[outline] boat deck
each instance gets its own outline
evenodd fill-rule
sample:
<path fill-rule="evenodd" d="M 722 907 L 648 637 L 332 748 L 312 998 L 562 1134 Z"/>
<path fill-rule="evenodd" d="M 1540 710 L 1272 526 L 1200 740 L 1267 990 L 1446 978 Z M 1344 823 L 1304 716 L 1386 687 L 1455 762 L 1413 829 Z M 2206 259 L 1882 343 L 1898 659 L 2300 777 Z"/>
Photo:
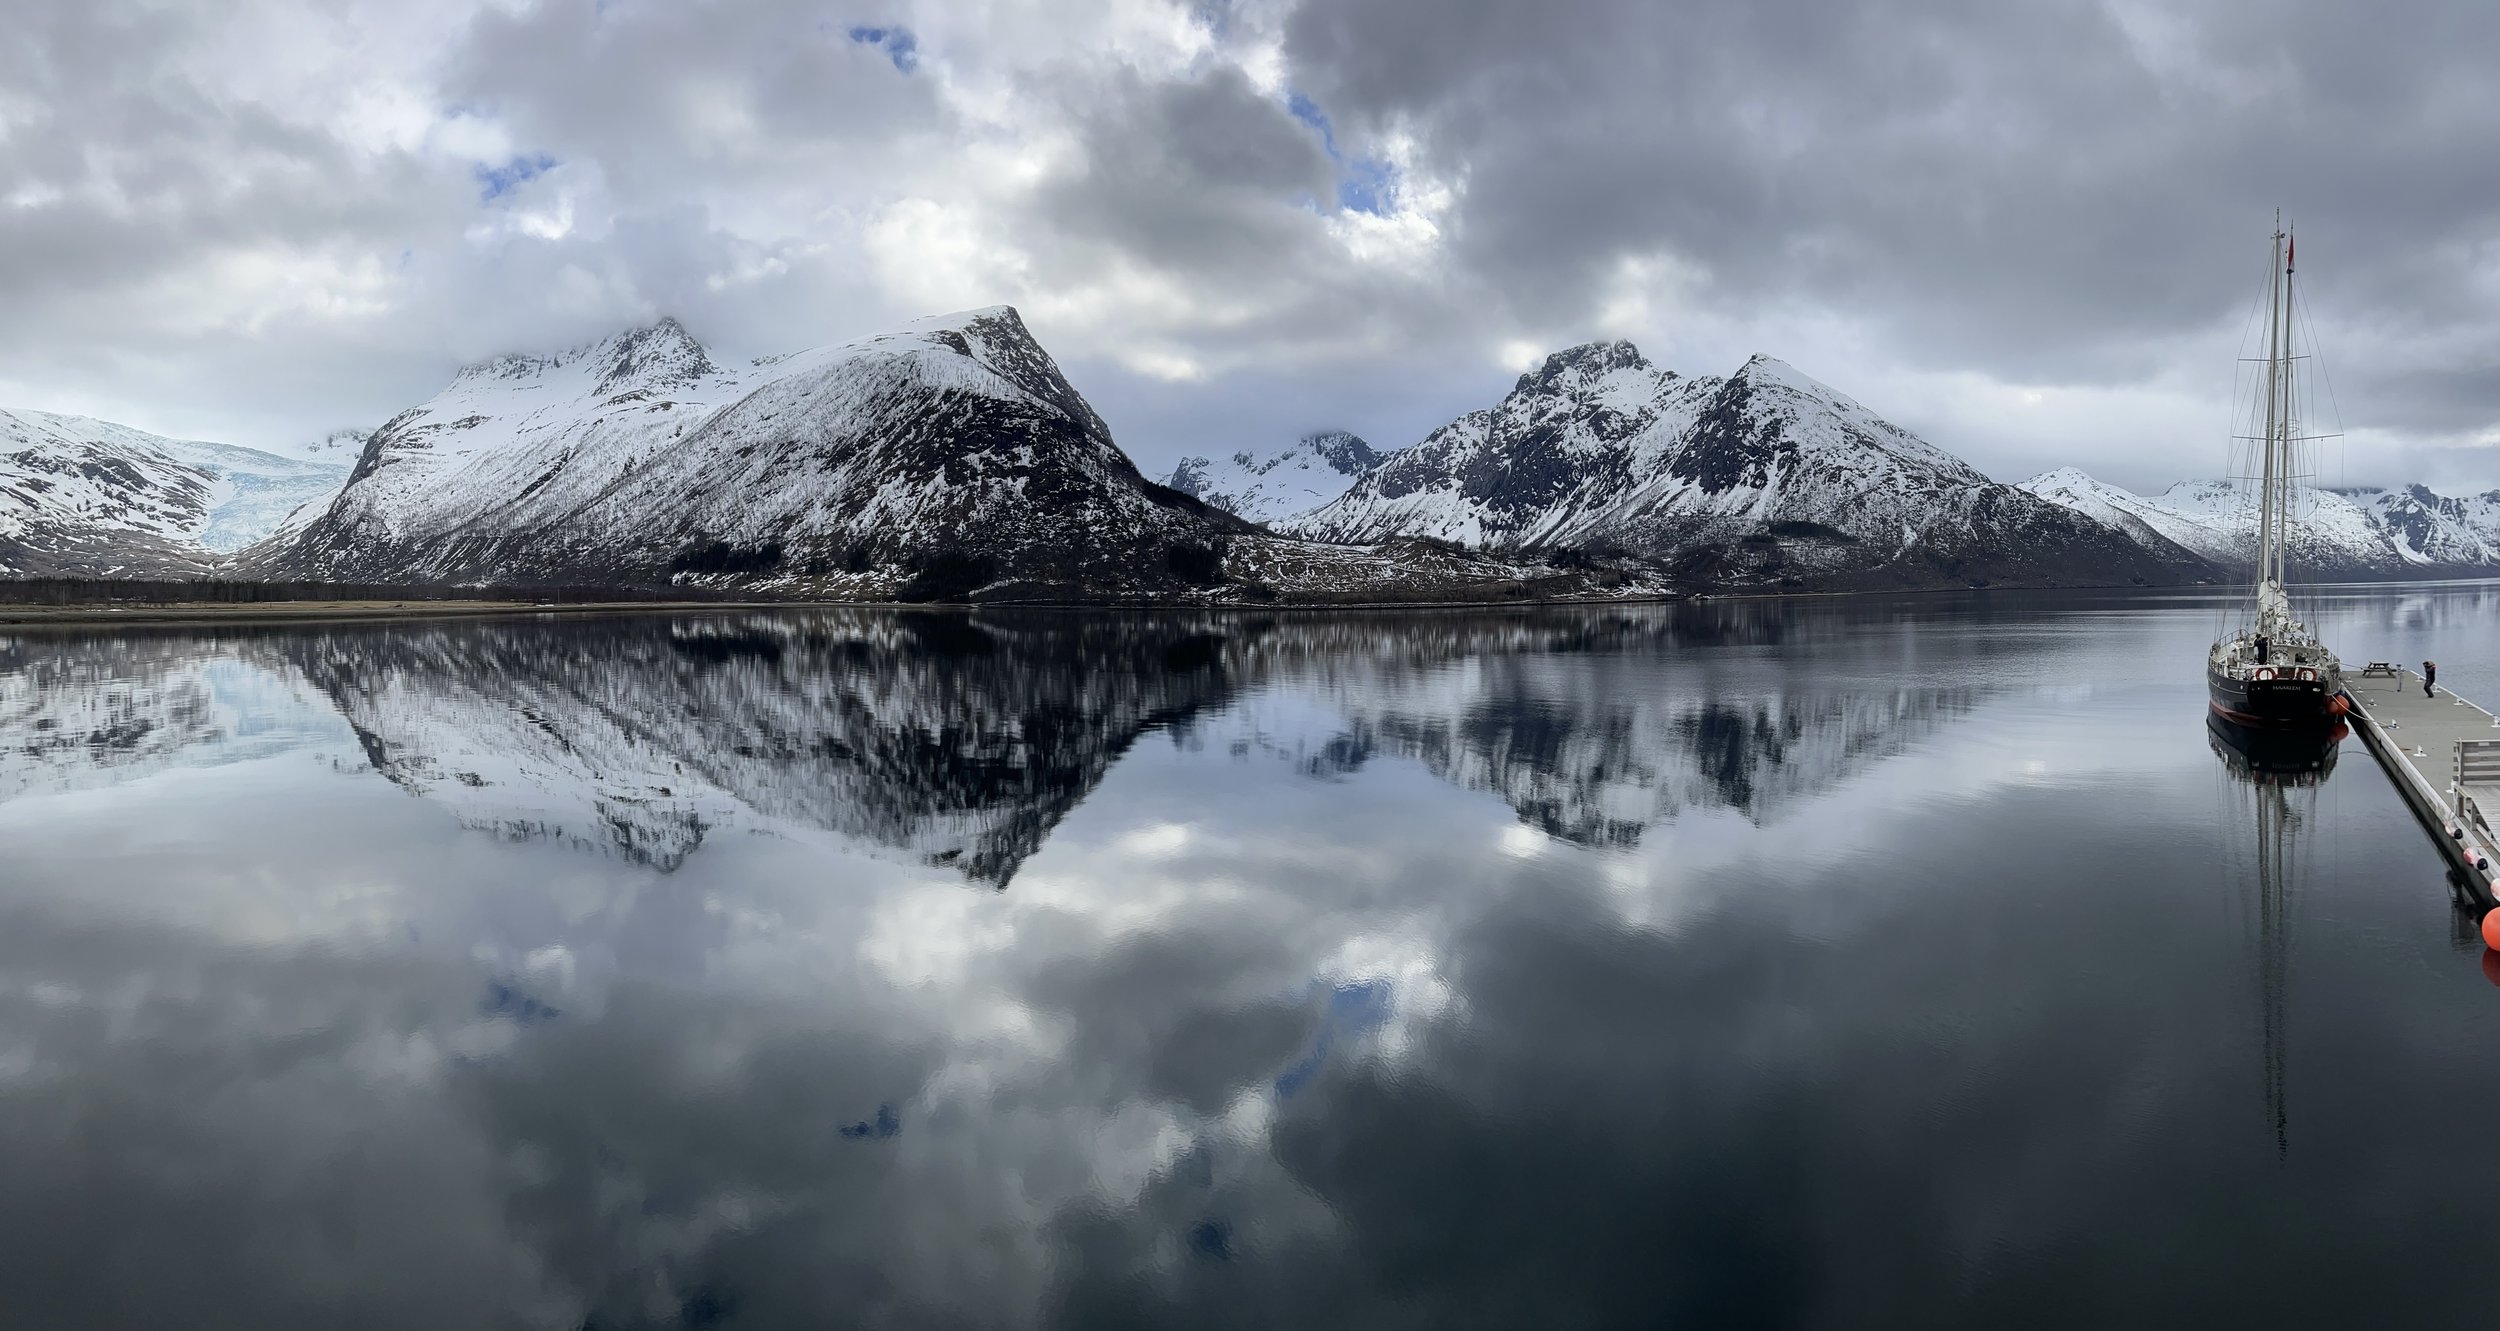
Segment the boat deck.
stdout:
<path fill-rule="evenodd" d="M 2355 701 L 2354 726 L 2414 811 L 2477 906 L 2487 910 L 2496 906 L 2492 878 L 2473 867 L 2468 857 L 2477 847 L 2490 863 L 2500 866 L 2500 846 L 2493 845 L 2490 828 L 2466 821 L 2462 841 L 2449 832 L 2459 826 L 2456 778 L 2460 743 L 2500 741 L 2500 719 L 2481 706 L 2441 688 L 2435 696 L 2425 696 L 2419 673 L 2399 668 L 2392 676 L 2347 669 L 2344 678 L 2345 691 Z M 2487 818 L 2500 813 L 2500 801 L 2484 789 L 2482 803 Z"/>

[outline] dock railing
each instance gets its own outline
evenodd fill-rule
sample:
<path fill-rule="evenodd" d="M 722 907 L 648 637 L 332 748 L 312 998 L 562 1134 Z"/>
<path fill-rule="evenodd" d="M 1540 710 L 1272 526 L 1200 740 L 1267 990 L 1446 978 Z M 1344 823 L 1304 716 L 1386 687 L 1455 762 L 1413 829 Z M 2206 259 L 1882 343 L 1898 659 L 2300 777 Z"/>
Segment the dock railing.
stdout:
<path fill-rule="evenodd" d="M 2462 740 L 2455 743 L 2453 796 L 2456 817 L 2486 845 L 2494 843 L 2493 818 L 2500 815 L 2500 740 Z"/>

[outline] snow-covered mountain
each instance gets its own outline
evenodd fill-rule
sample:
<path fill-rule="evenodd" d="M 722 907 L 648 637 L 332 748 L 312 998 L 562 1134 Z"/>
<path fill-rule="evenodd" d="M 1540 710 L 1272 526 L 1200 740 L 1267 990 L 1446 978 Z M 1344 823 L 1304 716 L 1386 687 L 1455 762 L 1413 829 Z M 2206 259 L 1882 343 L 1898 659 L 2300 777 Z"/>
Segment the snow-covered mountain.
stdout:
<path fill-rule="evenodd" d="M 2458 498 L 2439 494 L 2420 484 L 2389 490 L 2347 490 L 2336 492 L 2356 504 L 2382 530 L 2408 564 L 2467 566 L 2488 569 L 2500 565 L 2500 488 Z"/>
<path fill-rule="evenodd" d="M 1166 484 L 1254 522 L 1271 523 L 1311 510 L 1339 497 L 1366 471 L 1379 463 L 1382 456 L 1363 439 L 1345 431 L 1322 431 L 1305 435 L 1289 447 L 1264 453 L 1241 451 L 1219 460 L 1195 455 L 1181 460 Z"/>
<path fill-rule="evenodd" d="M 373 433 L 338 500 L 300 532 L 246 553 L 246 568 L 279 576 L 374 581 L 662 583 L 669 580 L 807 578 L 821 594 L 889 592 L 936 556 L 965 568 L 960 581 L 1084 582 L 1092 590 L 1150 589 L 1168 580 L 1172 546 L 1248 529 L 1236 519 L 1143 478 L 1010 307 L 996 307 L 920 321 L 900 332 L 731 367 L 720 364 L 673 319 L 550 356 L 511 355 L 467 368 L 436 398 L 399 414 Z"/>
<path fill-rule="evenodd" d="M 2287 561 L 2295 572 L 2309 576 L 2382 576 L 2500 568 L 2500 491 L 2453 499 L 2418 485 L 2393 490 L 2301 488 L 2297 491 Z M 2257 539 L 2254 494 L 2248 483 L 2228 480 L 2184 480 L 2157 496 L 2143 496 L 2106 484 L 2072 467 L 2053 470 L 2020 483 L 2025 490 L 2105 524 L 2139 541 L 2163 540 L 2181 545 L 2228 569 L 2253 564 Z"/>
<path fill-rule="evenodd" d="M 0 410 L 0 573 L 186 575 L 208 571 L 221 555 L 266 538 L 299 509 L 325 500 L 339 489 L 349 469 L 334 462 L 284 457 L 233 445 L 170 439 L 110 422 L 42 412 Z"/>
<path fill-rule="evenodd" d="M 2174 581 L 2192 578 L 2203 562 L 2185 550 L 2128 539 L 2029 493 L 1997 482 L 1780 361 L 1758 355 L 1729 377 L 1683 377 L 1651 364 L 1628 341 L 1582 345 L 1550 356 L 1493 408 L 1468 413 L 1371 469 L 1339 499 L 1281 523 L 1282 529 L 1326 540 L 1365 541 L 1416 534 L 1476 545 L 1613 548 L 1664 558 L 1690 577 L 1707 580 L 1813 582 L 1826 585 Z"/>

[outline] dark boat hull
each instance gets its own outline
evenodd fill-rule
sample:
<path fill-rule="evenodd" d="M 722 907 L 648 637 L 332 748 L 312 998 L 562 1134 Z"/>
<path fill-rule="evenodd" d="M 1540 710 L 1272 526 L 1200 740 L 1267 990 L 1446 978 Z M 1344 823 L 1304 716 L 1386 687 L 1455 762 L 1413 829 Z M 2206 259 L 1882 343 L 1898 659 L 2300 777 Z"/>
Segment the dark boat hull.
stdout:
<path fill-rule="evenodd" d="M 2342 721 L 2323 729 L 2274 727 L 2256 728 L 2241 726 L 2212 711 L 2208 717 L 2208 730 L 2217 748 L 2236 774 L 2260 784 L 2307 785 L 2323 779 L 2333 768 L 2348 729 Z"/>
<path fill-rule="evenodd" d="M 2209 669 L 2208 678 L 2211 711 L 2242 727 L 2325 731 L 2342 722 L 2341 713 L 2330 705 L 2334 696 L 2327 678 L 2299 679 L 2295 670 L 2287 668 L 2275 679 L 2240 680 Z"/>

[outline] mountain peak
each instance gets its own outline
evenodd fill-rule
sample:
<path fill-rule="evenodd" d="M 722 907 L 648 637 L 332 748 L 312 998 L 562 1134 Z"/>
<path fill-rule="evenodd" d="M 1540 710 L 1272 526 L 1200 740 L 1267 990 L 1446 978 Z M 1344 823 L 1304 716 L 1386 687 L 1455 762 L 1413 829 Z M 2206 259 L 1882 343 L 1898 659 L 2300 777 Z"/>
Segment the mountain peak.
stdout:
<path fill-rule="evenodd" d="M 578 366 L 597 376 L 597 391 L 605 393 L 632 386 L 677 387 L 719 370 L 703 347 L 673 315 L 550 355 L 506 353 L 462 367 L 454 382 L 536 379 L 565 367 Z"/>
<path fill-rule="evenodd" d="M 2043 472 L 2020 483 L 2020 488 L 2037 492 L 2049 487 L 2061 487 L 2095 491 L 2112 488 L 2077 467 L 2069 465 Z"/>
<path fill-rule="evenodd" d="M 1019 313 L 1013 305 L 997 304 L 923 317 L 909 322 L 903 326 L 904 331 L 917 333 L 945 329 L 963 330 L 983 323 L 1004 323 L 1022 332 L 1024 327 Z"/>
<path fill-rule="evenodd" d="M 1627 340 L 1588 342 L 1553 352 L 1536 368 L 1521 375 L 1515 388 L 1517 392 L 1551 391 L 1575 383 L 1582 383 L 1619 370 L 1652 368 L 1636 346 Z"/>
<path fill-rule="evenodd" d="M 1341 495 L 1384 457 L 1359 436 L 1339 429 L 1307 432 L 1293 444 L 1273 450 L 1240 450 L 1221 460 L 1198 455 L 1181 459 L 1167 484 L 1222 509 L 1257 522 L 1277 522 L 1317 508 Z"/>
<path fill-rule="evenodd" d="M 610 392 L 632 387 L 680 386 L 719 371 L 705 350 L 673 316 L 665 316 L 654 323 L 626 331 L 597 344 L 589 358 L 600 370 L 599 392 Z"/>
<path fill-rule="evenodd" d="M 1303 435 L 1300 443 L 1339 472 L 1349 476 L 1358 475 L 1379 461 L 1381 454 L 1362 438 L 1344 430 L 1321 430 Z"/>
<path fill-rule="evenodd" d="M 1836 391 L 1798 370 L 1788 363 L 1766 353 L 1754 353 L 1732 378 L 1751 383 L 1783 386 L 1827 397 L 1840 397 Z"/>

